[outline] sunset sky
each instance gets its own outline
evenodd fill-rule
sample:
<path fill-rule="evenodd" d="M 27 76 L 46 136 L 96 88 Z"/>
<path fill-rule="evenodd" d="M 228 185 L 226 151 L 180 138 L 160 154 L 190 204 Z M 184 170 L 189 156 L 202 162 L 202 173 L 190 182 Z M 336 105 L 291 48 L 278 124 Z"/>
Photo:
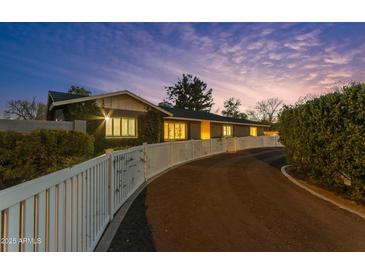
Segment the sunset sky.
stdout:
<path fill-rule="evenodd" d="M 162 101 L 166 93 L 163 86 L 173 84 L 184 72 L 198 76 L 213 89 L 214 103 L 213 110 L 222 109 L 224 99 L 231 97 L 239 98 L 242 102 L 242 110 L 252 108 L 257 101 L 271 97 L 280 97 L 287 103 L 294 103 L 300 96 L 324 92 L 340 81 L 365 81 L 365 24 L 332 23 L 143 23 L 48 23 L 0 23 L 0 116 L 7 100 L 14 99 L 30 99 L 34 96 L 45 103 L 48 90 L 66 91 L 70 85 L 78 85 L 90 89 L 94 94 L 127 89 L 155 103 Z"/>

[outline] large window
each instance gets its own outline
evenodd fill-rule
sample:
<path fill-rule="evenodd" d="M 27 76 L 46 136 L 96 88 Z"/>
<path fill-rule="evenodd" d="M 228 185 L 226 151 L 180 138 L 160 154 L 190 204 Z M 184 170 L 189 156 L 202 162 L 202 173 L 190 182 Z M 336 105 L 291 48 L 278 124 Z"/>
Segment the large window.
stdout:
<path fill-rule="evenodd" d="M 233 135 L 233 126 L 231 125 L 223 125 L 223 137 L 232 137 Z"/>
<path fill-rule="evenodd" d="M 250 127 L 250 136 L 257 136 L 257 127 Z"/>
<path fill-rule="evenodd" d="M 119 118 L 110 118 L 106 119 L 106 136 L 109 137 L 135 137 L 137 136 L 136 129 L 136 118 L 132 117 L 123 117 Z"/>
<path fill-rule="evenodd" d="M 186 123 L 180 122 L 164 122 L 164 139 L 167 140 L 182 140 L 187 138 L 186 133 Z"/>

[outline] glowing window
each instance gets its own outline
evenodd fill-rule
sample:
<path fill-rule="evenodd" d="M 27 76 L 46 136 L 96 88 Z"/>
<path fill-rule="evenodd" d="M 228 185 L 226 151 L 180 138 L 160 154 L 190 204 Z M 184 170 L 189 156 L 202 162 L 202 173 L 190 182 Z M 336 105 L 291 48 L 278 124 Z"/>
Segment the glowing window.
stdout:
<path fill-rule="evenodd" d="M 233 135 L 233 126 L 231 125 L 223 125 L 223 137 L 232 137 Z"/>
<path fill-rule="evenodd" d="M 164 122 L 164 139 L 167 140 L 181 140 L 186 139 L 186 124 L 181 122 Z"/>
<path fill-rule="evenodd" d="M 257 136 L 257 127 L 250 127 L 250 136 Z"/>
<path fill-rule="evenodd" d="M 128 136 L 136 136 L 136 126 L 135 128 L 136 123 L 136 119 L 134 118 L 128 118 Z"/>
<path fill-rule="evenodd" d="M 113 120 L 113 135 L 118 136 L 120 136 L 120 118 L 115 118 L 111 119 Z"/>
<path fill-rule="evenodd" d="M 210 127 L 211 129 L 210 122 L 208 121 L 202 121 L 201 124 L 201 139 L 203 140 L 210 139 Z"/>
<path fill-rule="evenodd" d="M 111 118 L 107 119 L 106 120 L 106 136 L 112 136 L 113 134 L 113 125 L 112 121 L 113 122 Z"/>
<path fill-rule="evenodd" d="M 106 120 L 106 136 L 111 137 L 135 137 L 137 136 L 136 129 L 136 118 L 130 117 L 124 117 L 120 118 L 110 118 Z"/>
<path fill-rule="evenodd" d="M 122 136 L 127 136 L 128 134 L 128 118 L 122 118 Z"/>

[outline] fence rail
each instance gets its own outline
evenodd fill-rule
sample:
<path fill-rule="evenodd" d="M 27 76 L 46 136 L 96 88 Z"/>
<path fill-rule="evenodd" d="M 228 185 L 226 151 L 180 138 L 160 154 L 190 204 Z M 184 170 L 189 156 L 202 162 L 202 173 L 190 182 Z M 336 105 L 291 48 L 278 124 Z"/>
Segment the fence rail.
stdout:
<path fill-rule="evenodd" d="M 101 237 L 106 227 L 116 212 L 137 189 L 147 180 L 176 165 L 207 156 L 225 152 L 233 152 L 250 148 L 281 146 L 277 137 L 260 136 L 258 137 L 249 137 L 172 142 L 137 146 L 126 150 L 112 152 L 60 171 L 11 187 L 0 192 L 0 226 L 1 240 L 0 251 L 93 251 Z"/>

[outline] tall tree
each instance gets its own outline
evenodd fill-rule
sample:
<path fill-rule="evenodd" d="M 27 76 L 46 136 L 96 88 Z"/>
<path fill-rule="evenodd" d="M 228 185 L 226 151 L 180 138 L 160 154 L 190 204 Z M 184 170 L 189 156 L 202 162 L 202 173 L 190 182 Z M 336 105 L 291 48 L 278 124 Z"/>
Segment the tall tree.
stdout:
<path fill-rule="evenodd" d="M 10 118 L 14 117 L 15 119 L 30 120 L 45 120 L 46 116 L 47 108 L 45 104 L 41 102 L 36 102 L 35 98 L 33 98 L 32 101 L 22 100 L 11 100 L 7 103 L 7 107 L 5 111 L 4 112 L 4 116 Z"/>
<path fill-rule="evenodd" d="M 224 110 L 222 110 L 222 115 L 228 117 L 243 119 L 247 117 L 248 116 L 244 113 L 240 112 L 239 108 L 241 105 L 241 101 L 238 99 L 232 97 L 224 101 Z"/>
<path fill-rule="evenodd" d="M 80 103 L 71 104 L 65 107 L 64 112 L 64 116 L 65 120 L 92 120 L 96 118 L 94 117 L 101 116 L 101 110 L 97 105 L 95 100 L 91 100 L 93 101 L 88 101 Z M 93 93 L 92 92 L 85 89 L 85 88 L 77 86 L 70 86 L 68 93 L 76 94 L 80 95 L 89 96 Z"/>
<path fill-rule="evenodd" d="M 172 104 L 174 107 L 188 109 L 196 111 L 204 111 L 209 112 L 213 106 L 212 89 L 207 89 L 207 84 L 195 76 L 188 74 L 183 74 L 182 80 L 179 78 L 177 83 L 172 86 L 165 87 L 167 92 L 167 96 L 166 101 Z"/>
<path fill-rule="evenodd" d="M 69 88 L 68 93 L 70 93 L 80 95 L 90 96 L 92 93 L 93 92 L 89 91 L 82 87 L 77 86 L 73 86 L 73 85 Z"/>
<path fill-rule="evenodd" d="M 277 98 L 271 98 L 257 102 L 254 110 L 248 111 L 248 116 L 249 114 L 250 119 L 257 120 L 264 122 L 270 123 L 271 124 L 275 123 L 283 105 L 283 101 L 280 99 L 276 97 Z"/>

